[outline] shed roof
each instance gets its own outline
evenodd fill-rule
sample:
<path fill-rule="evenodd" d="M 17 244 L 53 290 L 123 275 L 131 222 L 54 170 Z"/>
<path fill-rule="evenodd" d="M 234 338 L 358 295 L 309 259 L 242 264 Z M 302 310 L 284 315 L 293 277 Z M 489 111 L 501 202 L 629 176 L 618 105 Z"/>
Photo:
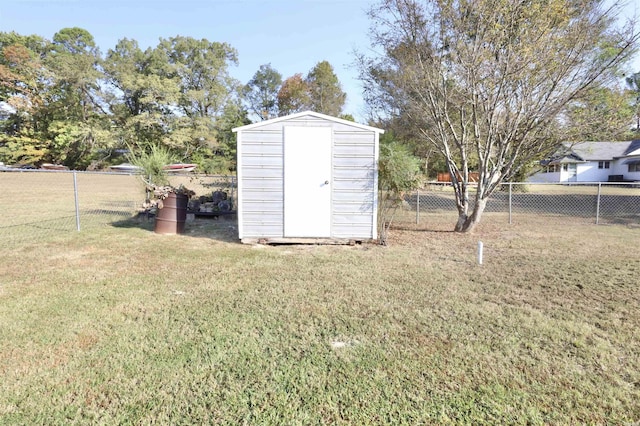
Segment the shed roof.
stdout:
<path fill-rule="evenodd" d="M 365 125 L 331 116 L 311 111 L 304 111 L 302 112 L 296 113 L 289 115 L 280 117 L 251 124 L 234 128 L 231 130 L 234 132 L 253 129 L 266 125 L 297 118 L 309 116 L 326 120 L 354 127 L 362 130 L 371 131 L 379 133 L 384 133 L 385 130 L 374 127 Z"/>

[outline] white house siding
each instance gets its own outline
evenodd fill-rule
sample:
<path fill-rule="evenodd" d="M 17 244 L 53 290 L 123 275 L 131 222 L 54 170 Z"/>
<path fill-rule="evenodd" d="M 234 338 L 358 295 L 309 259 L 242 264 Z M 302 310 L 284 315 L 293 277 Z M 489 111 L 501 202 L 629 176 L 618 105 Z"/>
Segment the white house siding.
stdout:
<path fill-rule="evenodd" d="M 627 180 L 640 181 L 640 172 L 628 172 L 628 171 L 625 173 L 625 177 Z M 628 170 L 628 168 L 626 169 Z"/>
<path fill-rule="evenodd" d="M 625 161 L 612 161 L 611 163 L 611 167 L 609 175 L 628 175 L 628 166 L 623 162 Z"/>
<path fill-rule="evenodd" d="M 605 182 L 608 180 L 608 176 L 615 173 L 614 162 L 612 161 L 609 169 L 598 169 L 598 162 L 576 163 L 576 177 L 575 182 Z M 562 183 L 569 182 L 569 173 L 563 170 L 559 172 L 549 173 L 538 172 L 527 179 L 527 182 L 534 183 Z"/>
<path fill-rule="evenodd" d="M 560 181 L 560 172 L 547 173 L 539 172 L 527 178 L 527 182 L 532 183 L 556 183 Z"/>
<path fill-rule="evenodd" d="M 577 182 L 596 182 L 607 181 L 612 169 L 598 169 L 598 164 L 597 160 L 592 162 L 582 163 L 577 164 Z M 610 161 L 610 168 L 612 165 L 613 161 Z"/>

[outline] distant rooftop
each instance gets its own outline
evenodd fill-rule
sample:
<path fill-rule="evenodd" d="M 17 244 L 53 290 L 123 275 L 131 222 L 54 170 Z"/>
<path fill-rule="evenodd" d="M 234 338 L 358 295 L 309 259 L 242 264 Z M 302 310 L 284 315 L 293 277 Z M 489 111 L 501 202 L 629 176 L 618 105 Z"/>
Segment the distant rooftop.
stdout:
<path fill-rule="evenodd" d="M 591 161 L 610 160 L 617 157 L 625 156 L 632 142 L 627 141 L 623 142 L 617 142 L 601 141 L 599 142 L 581 142 L 566 146 L 577 156 L 584 161 Z"/>

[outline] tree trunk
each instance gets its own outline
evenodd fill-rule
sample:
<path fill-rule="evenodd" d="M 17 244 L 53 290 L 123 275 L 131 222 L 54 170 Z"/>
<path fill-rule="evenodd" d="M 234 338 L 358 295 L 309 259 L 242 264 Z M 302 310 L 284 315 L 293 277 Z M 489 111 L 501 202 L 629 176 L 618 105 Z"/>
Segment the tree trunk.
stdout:
<path fill-rule="evenodd" d="M 487 199 L 478 199 L 474 204 L 472 212 L 468 215 L 464 214 L 459 214 L 458 220 L 454 229 L 455 232 L 466 233 L 472 233 L 479 222 L 486 205 Z"/>

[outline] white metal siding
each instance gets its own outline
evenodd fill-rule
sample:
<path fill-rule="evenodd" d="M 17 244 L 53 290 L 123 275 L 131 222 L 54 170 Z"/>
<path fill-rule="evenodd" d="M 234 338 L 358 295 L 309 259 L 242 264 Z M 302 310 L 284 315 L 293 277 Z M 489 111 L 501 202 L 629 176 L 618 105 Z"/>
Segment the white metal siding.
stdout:
<path fill-rule="evenodd" d="M 332 199 L 333 215 L 332 235 L 337 238 L 375 238 L 374 217 L 376 210 L 374 205 L 376 188 L 374 176 L 376 172 L 375 147 L 376 133 L 342 128 L 334 130 L 333 173 L 333 195 Z"/>
<path fill-rule="evenodd" d="M 242 145 L 242 149 L 238 148 L 238 155 L 242 157 L 239 163 L 239 185 L 242 189 L 240 196 L 239 220 L 242 224 L 242 231 L 241 238 L 276 237 L 283 237 L 283 158 L 282 131 L 260 128 L 241 132 L 242 136 L 238 138 Z"/>
<path fill-rule="evenodd" d="M 283 128 L 289 126 L 331 127 L 333 131 L 332 161 L 331 236 L 335 238 L 376 238 L 377 214 L 377 184 L 378 130 L 365 126 L 359 127 L 310 115 L 299 115 L 292 118 L 238 129 L 238 176 L 239 200 L 238 213 L 240 238 L 284 237 L 284 185 Z"/>

